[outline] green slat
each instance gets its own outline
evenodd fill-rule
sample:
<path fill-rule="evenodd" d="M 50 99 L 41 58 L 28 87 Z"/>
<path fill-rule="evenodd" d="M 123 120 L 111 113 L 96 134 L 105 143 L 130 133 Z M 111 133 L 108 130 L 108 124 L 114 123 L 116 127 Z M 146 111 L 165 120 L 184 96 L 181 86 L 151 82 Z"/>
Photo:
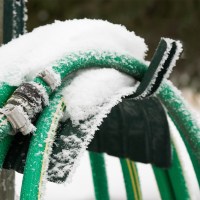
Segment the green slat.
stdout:
<path fill-rule="evenodd" d="M 134 179 L 135 187 L 136 185 L 137 194 L 137 198 L 140 200 L 142 200 L 142 193 L 141 189 L 140 184 L 139 176 L 136 164 L 132 161 L 129 160 L 129 161 L 131 165 L 132 174 Z"/>
<path fill-rule="evenodd" d="M 133 180 L 131 179 L 129 167 L 128 167 L 126 159 L 124 159 L 120 158 L 120 161 L 123 174 L 125 186 L 126 192 L 127 200 L 137 200 L 137 193 Z"/>
<path fill-rule="evenodd" d="M 93 181 L 95 193 L 96 200 L 108 200 L 110 199 L 109 195 L 108 184 L 106 170 L 105 166 L 104 155 L 100 153 L 89 152 L 90 161 L 92 172 Z"/>
<path fill-rule="evenodd" d="M 178 157 L 178 155 L 174 146 L 172 144 L 172 156 L 173 154 L 172 161 L 173 159 L 172 166 L 166 171 L 168 172 L 172 187 L 173 187 L 174 192 L 176 200 L 185 200 L 190 199 L 190 197 L 186 182 L 183 173 L 180 161 Z"/>
<path fill-rule="evenodd" d="M 154 173 L 157 183 L 162 200 L 174 200 L 176 199 L 175 196 L 170 180 L 169 176 L 167 172 L 167 170 L 165 170 L 158 168 L 154 166 L 152 166 Z"/>

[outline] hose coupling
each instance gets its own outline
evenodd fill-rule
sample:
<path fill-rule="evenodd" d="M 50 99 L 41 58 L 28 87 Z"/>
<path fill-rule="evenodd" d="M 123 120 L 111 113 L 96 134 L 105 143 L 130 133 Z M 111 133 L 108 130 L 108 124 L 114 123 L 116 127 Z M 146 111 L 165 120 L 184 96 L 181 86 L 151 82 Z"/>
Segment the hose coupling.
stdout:
<path fill-rule="evenodd" d="M 43 79 L 45 83 L 46 81 L 47 85 L 49 85 L 52 91 L 53 91 L 61 84 L 61 80 L 60 75 L 55 72 L 51 69 L 45 69 L 45 70 L 39 73 L 38 76 L 39 77 Z"/>
<path fill-rule="evenodd" d="M 24 135 L 30 134 L 29 133 L 34 131 L 35 127 L 34 127 L 29 119 L 28 115 L 26 114 L 21 106 L 11 105 L 13 104 L 7 104 L 4 108 L 0 109 L 0 113 L 1 113 L 5 115 L 7 119 L 10 123 L 13 129 L 14 133 L 20 132 Z"/>

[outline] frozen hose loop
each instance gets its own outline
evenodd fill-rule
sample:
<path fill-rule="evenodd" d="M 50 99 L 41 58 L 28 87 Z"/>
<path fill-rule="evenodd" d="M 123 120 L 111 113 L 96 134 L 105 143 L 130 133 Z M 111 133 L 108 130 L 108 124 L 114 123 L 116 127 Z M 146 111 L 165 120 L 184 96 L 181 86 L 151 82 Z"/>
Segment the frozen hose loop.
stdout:
<path fill-rule="evenodd" d="M 26 114 L 21 106 L 11 105 L 13 104 L 7 104 L 4 108 L 0 109 L 0 113 L 4 114 L 7 118 L 7 119 L 10 123 L 14 131 L 14 133 L 20 132 L 24 135 L 26 135 L 35 130 L 35 127 L 34 127 L 29 119 L 28 115 Z"/>
<path fill-rule="evenodd" d="M 50 87 L 52 90 L 53 92 L 59 85 L 60 87 L 61 82 L 61 78 L 60 75 L 55 72 L 51 69 L 45 69 L 45 70 L 38 74 L 38 77 L 42 78 Z"/>

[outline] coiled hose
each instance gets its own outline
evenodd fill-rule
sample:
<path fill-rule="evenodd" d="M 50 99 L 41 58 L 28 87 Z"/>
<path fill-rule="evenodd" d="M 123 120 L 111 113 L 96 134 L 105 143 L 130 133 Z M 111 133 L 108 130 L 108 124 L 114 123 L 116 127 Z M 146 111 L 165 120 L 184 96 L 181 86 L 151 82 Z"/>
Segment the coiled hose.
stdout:
<path fill-rule="evenodd" d="M 61 60 L 59 60 L 55 66 L 51 66 L 54 72 L 60 75 L 62 81 L 70 74 L 78 70 L 95 66 L 98 67 L 110 68 L 111 67 L 128 74 L 132 76 L 136 79 L 140 81 L 144 75 L 147 69 L 147 66 L 134 58 L 127 56 L 123 55 L 119 55 L 115 53 L 107 52 L 100 53 L 95 51 L 90 51 L 82 53 L 74 53 L 69 55 Z M 199 167 L 200 157 L 200 142 L 199 137 L 200 129 L 197 122 L 192 116 L 185 103 L 174 87 L 166 80 L 161 86 L 157 95 L 166 108 L 170 116 L 174 122 L 180 133 L 186 146 L 192 161 L 198 180 L 200 182 L 200 171 Z M 7 151 L 11 140 L 12 136 L 8 135 L 12 131 L 11 125 L 7 121 L 3 115 L 0 115 L 0 122 L 1 144 L 4 143 L 8 145 L 2 145 L 0 147 L 2 147 L 1 152 L 1 162 L 3 162 L 3 158 Z M 0 105 L 3 105 L 7 99 L 11 94 L 15 88 L 3 83 L 0 87 Z M 40 77 L 35 77 L 34 82 L 39 84 L 44 87 L 49 96 L 53 91 L 44 80 Z"/>

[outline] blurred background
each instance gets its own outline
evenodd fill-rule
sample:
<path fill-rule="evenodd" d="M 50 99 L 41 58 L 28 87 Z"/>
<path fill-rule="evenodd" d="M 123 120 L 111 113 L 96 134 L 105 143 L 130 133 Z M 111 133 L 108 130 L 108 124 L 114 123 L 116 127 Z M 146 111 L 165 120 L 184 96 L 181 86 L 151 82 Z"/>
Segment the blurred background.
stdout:
<path fill-rule="evenodd" d="M 121 24 L 127 27 L 128 30 L 133 31 L 138 35 L 144 38 L 149 48 L 147 59 L 150 60 L 161 37 L 168 37 L 181 40 L 184 46 L 184 51 L 173 72 L 171 78 L 175 85 L 184 89 L 186 95 L 190 95 L 190 93 L 195 93 L 200 92 L 200 45 L 199 41 L 200 37 L 200 0 L 122 0 L 47 0 L 31 0 L 27 2 L 28 10 L 28 16 L 29 16 L 27 24 L 28 31 L 30 31 L 36 27 L 54 22 L 54 20 L 62 20 L 78 18 L 84 18 L 103 19 L 115 23 Z M 194 101 L 199 101 L 198 98 Z"/>

